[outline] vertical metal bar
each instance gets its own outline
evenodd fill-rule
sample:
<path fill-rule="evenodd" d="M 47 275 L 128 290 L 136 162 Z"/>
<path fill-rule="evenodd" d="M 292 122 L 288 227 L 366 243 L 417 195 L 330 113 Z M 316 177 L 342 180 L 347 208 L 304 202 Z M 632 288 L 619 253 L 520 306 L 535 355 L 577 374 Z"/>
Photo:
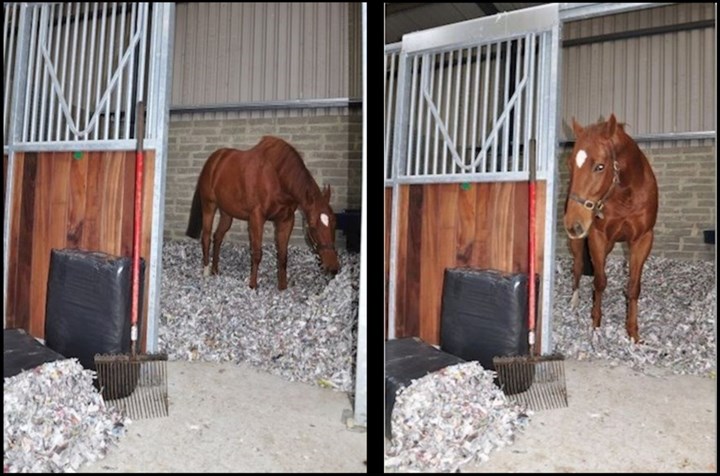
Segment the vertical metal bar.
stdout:
<path fill-rule="evenodd" d="M 522 75 L 525 74 L 525 70 L 521 70 L 522 63 L 521 58 L 522 44 L 523 38 L 517 38 L 516 50 L 517 54 L 515 63 L 516 67 L 516 72 L 515 76 L 516 80 L 515 85 L 515 90 L 517 98 L 515 113 L 513 124 L 513 161 L 512 172 L 520 172 L 519 159 L 519 148 L 520 132 L 522 121 L 522 93 L 519 89 Z"/>
<path fill-rule="evenodd" d="M 133 110 L 132 104 L 133 92 L 135 86 L 134 81 L 135 77 L 133 75 L 135 72 L 135 51 L 138 46 L 132 46 L 132 50 L 130 54 L 128 76 L 128 81 L 125 105 L 125 115 L 127 119 L 125 122 L 125 132 L 123 135 L 123 139 L 130 139 L 130 126 L 132 114 L 129 112 Z M 134 45 L 135 33 L 140 30 L 139 23 L 135 23 L 135 16 L 137 12 L 137 3 L 133 3 L 131 8 L 130 19 L 130 33 L 128 43 L 130 45 Z"/>
<path fill-rule="evenodd" d="M 482 131 L 483 157 L 480 163 L 482 172 L 487 172 L 487 116 L 489 105 L 488 101 L 489 97 L 490 62 L 491 56 L 492 44 L 486 44 L 485 69 L 484 87 L 483 100 L 483 108 Z"/>
<path fill-rule="evenodd" d="M 401 50 L 399 61 L 396 108 L 392 159 L 393 173 L 392 209 L 391 218 L 390 255 L 388 286 L 388 310 L 387 315 L 388 339 L 395 339 L 396 333 L 396 325 L 395 318 L 397 291 L 396 280 L 397 270 L 397 259 L 399 240 L 398 233 L 399 221 L 398 217 L 399 209 L 399 190 L 398 179 L 400 175 L 400 171 L 406 169 L 403 160 L 407 160 L 405 155 L 408 139 L 408 130 L 406 126 L 408 119 L 408 110 L 407 106 L 409 95 L 411 76 L 408 70 L 408 55 Z"/>
<path fill-rule="evenodd" d="M 85 81 L 84 75 L 85 57 L 85 46 L 86 46 L 89 11 L 90 3 L 85 3 L 85 15 L 83 20 L 83 24 L 81 46 L 78 82 L 76 113 L 75 125 L 78 131 L 85 129 L 81 126 L 80 117 L 80 113 L 82 104 L 83 90 L 83 85 Z M 79 17 L 75 19 L 79 23 Z M 79 136 L 76 134 L 76 141 Z"/>
<path fill-rule="evenodd" d="M 94 76 L 93 73 L 94 68 L 95 45 L 98 8 L 98 2 L 93 2 L 93 20 L 91 33 L 90 48 L 88 71 L 87 91 L 85 105 L 85 116 L 84 120 L 85 128 L 88 128 L 89 122 L 89 115 L 91 107 L 92 85 Z M 85 138 L 89 139 L 90 135 L 89 129 Z M 100 77 L 98 76 L 94 79 L 99 83 L 100 81 Z M 94 128 L 97 131 L 97 123 L 96 121 Z"/>
<path fill-rule="evenodd" d="M 148 137 L 152 137 L 156 127 L 156 116 L 158 96 L 156 87 L 156 76 L 158 75 L 159 67 L 157 50 L 162 40 L 160 30 L 153 28 L 151 36 L 150 55 L 150 68 L 148 80 L 148 102 L 152 107 L 148 110 L 147 117 L 147 122 L 149 126 L 148 130 L 149 134 Z M 153 21 L 157 18 L 154 16 Z"/>
<path fill-rule="evenodd" d="M 444 122 L 446 130 L 449 130 L 449 120 L 450 102 L 452 86 L 453 55 L 453 51 L 449 51 L 448 68 L 448 77 L 447 86 L 446 101 L 445 118 Z M 446 161 L 448 146 L 447 141 L 443 137 L 443 149 L 442 170 L 442 174 L 446 174 Z"/>
<path fill-rule="evenodd" d="M 526 84 L 526 99 L 527 109 L 525 131 L 525 160 L 526 164 L 529 164 L 529 152 L 530 140 L 532 137 L 533 116 L 534 112 L 533 107 L 534 85 L 534 80 L 536 64 L 535 59 L 535 33 L 530 33 L 530 40 L 527 52 L 529 59 L 528 80 Z"/>
<path fill-rule="evenodd" d="M 121 72 L 118 77 L 116 99 L 116 104 L 114 117 L 115 117 L 113 138 L 117 140 L 120 138 L 120 126 L 121 120 L 130 121 L 129 115 L 130 111 L 125 111 L 125 117 L 121 119 L 121 112 L 120 107 L 122 100 L 123 73 Z M 125 51 L 124 47 L 125 25 L 125 21 L 127 10 L 127 2 L 122 2 L 122 8 L 120 16 L 119 42 L 118 49 L 118 58 L 122 58 Z M 117 68 L 121 68 L 119 64 Z"/>
<path fill-rule="evenodd" d="M 428 55 L 424 54 L 421 59 L 421 65 L 420 72 L 421 76 L 420 81 L 420 88 L 418 96 L 418 123 L 416 135 L 415 164 L 415 176 L 420 175 L 420 166 L 422 158 L 421 156 L 422 152 L 421 146 L 422 138 L 423 116 L 423 104 L 425 103 L 424 94 L 427 84 L 427 77 Z"/>
<path fill-rule="evenodd" d="M 472 145 L 471 162 L 475 162 L 475 155 L 477 148 L 477 131 L 479 92 L 479 81 L 481 58 L 481 44 L 477 48 L 477 52 L 475 74 L 475 80 L 473 89 L 474 93 L 473 108 L 472 133 Z M 472 168 L 471 173 L 475 173 L 477 172 L 476 168 Z"/>
<path fill-rule="evenodd" d="M 157 48 L 158 74 L 155 78 L 155 86 L 157 99 L 155 116 L 157 120 L 154 137 L 156 138 L 155 171 L 153 189 L 153 204 L 149 287 L 148 323 L 146 336 L 147 348 L 149 352 L 156 352 L 158 345 L 158 331 L 160 312 L 160 297 L 162 277 L 162 254 L 167 160 L 167 144 L 169 124 L 169 114 L 172 62 L 174 42 L 174 32 L 175 4 L 168 2 L 155 5 L 156 12 L 153 23 L 153 29 L 157 29 Z"/>
<path fill-rule="evenodd" d="M 356 368 L 355 397 L 355 406 L 354 419 L 357 425 L 367 426 L 367 306 L 367 220 L 367 109 L 367 88 L 366 84 L 367 72 L 367 2 L 362 4 L 362 27 L 363 97 L 363 139 L 361 209 L 361 233 L 360 286 L 359 293 Z"/>
<path fill-rule="evenodd" d="M 103 60 L 106 56 L 105 51 L 105 28 L 107 21 L 107 14 L 108 2 L 103 2 L 103 12 L 100 24 L 100 42 L 98 50 L 98 62 L 96 76 L 97 78 L 95 100 L 95 106 L 96 114 L 100 105 L 102 78 Z M 98 120 L 95 125 L 94 130 L 94 139 L 97 140 L 99 136 L 101 126 L 101 122 Z M 105 81 L 109 83 L 109 78 Z M 106 117 L 104 122 L 108 122 Z"/>
<path fill-rule="evenodd" d="M 77 67 L 77 39 L 78 33 L 81 3 L 77 2 L 77 6 L 74 19 L 73 38 L 71 51 L 72 53 L 72 58 L 70 64 L 70 80 L 68 92 L 66 95 L 69 114 L 71 114 L 73 102 L 75 95 L 74 85 L 75 71 Z M 65 140 L 70 140 L 71 117 L 68 117 L 67 119 Z M 75 134 L 75 140 L 79 140 L 77 134 Z M 79 126 L 76 122 L 75 127 Z M 78 118 L 79 116 L 79 110 L 78 112 Z"/>
<path fill-rule="evenodd" d="M 390 143 L 393 117 L 392 115 L 393 109 L 393 103 L 395 64 L 395 53 L 391 53 L 390 60 L 390 72 L 389 83 L 386 96 L 387 100 L 386 108 L 385 129 L 385 143 L 384 158 L 386 178 L 392 179 L 392 166 L 388 162 L 390 153 L 392 146 Z M 387 76 L 387 72 L 385 69 L 385 73 Z"/>
<path fill-rule="evenodd" d="M 39 122 L 38 141 L 43 142 L 41 141 L 47 140 L 45 136 L 49 132 L 45 120 L 45 114 L 47 95 L 47 90 L 51 80 L 47 65 L 44 59 L 41 59 L 42 69 L 42 92 L 40 104 L 41 109 Z M 52 28 L 55 9 L 55 3 L 51 3 L 48 5 L 44 5 L 43 8 L 49 10 L 47 17 L 48 25 L 46 28 L 46 34 L 41 46 L 43 48 L 47 48 L 49 54 L 52 47 Z"/>
<path fill-rule="evenodd" d="M 70 29 L 70 19 L 72 16 L 72 3 L 68 3 L 65 27 L 65 34 L 63 50 L 63 62 L 61 78 L 61 93 L 65 97 L 67 97 L 67 92 L 65 88 L 65 84 L 68 58 L 68 52 Z M 62 109 L 58 103 L 58 119 L 56 135 L 56 141 L 61 141 L 61 135 L 63 118 L 67 121 L 63 116 Z"/>
<path fill-rule="evenodd" d="M 492 117 L 493 129 L 497 128 L 498 122 L 498 117 L 499 87 L 500 78 L 499 75 L 500 70 L 502 43 L 497 41 L 496 45 L 495 68 L 493 102 L 493 113 Z M 498 133 L 494 134 L 492 149 L 492 168 L 489 172 L 498 172 Z"/>
<path fill-rule="evenodd" d="M 29 14 L 27 2 L 19 5 L 20 9 L 17 26 L 17 39 L 11 99 L 10 128 L 8 140 L 8 158 L 6 182 L 6 197 L 12 197 L 15 184 L 14 173 L 16 164 L 14 146 L 19 142 L 23 133 L 23 127 L 26 108 L 24 109 L 26 88 L 28 81 L 28 69 L 29 59 L 28 50 L 32 35 L 31 18 Z M 4 264 L 4 288 L 3 311 L 4 326 L 7 327 L 8 277 L 10 251 L 11 225 L 13 218 L 13 200 L 5 199 L 3 244 Z"/>
<path fill-rule="evenodd" d="M 144 100 L 145 69 L 147 44 L 147 33 L 149 9 L 149 3 L 143 1 L 140 5 L 138 15 L 142 17 L 141 25 L 142 27 L 141 42 L 138 65 L 137 90 L 136 101 Z"/>
<path fill-rule="evenodd" d="M 34 5 L 27 7 L 32 9 L 32 24 L 30 33 L 30 44 L 28 66 L 28 70 L 25 84 L 26 88 L 25 97 L 25 107 L 22 115 L 24 119 L 23 124 L 21 142 L 26 142 L 28 139 L 28 131 L 30 119 L 30 102 L 32 85 L 33 69 L 35 63 L 33 60 L 35 53 L 35 46 L 37 35 L 38 10 L 39 6 Z"/>
<path fill-rule="evenodd" d="M 64 10 L 64 3 L 58 3 L 58 12 L 55 17 L 57 20 L 57 25 L 55 43 L 55 50 L 53 56 L 53 63 L 56 75 L 58 74 L 59 56 L 61 38 L 62 22 Z M 55 109 L 54 111 L 55 104 L 58 100 L 58 94 L 54 87 L 51 85 L 50 90 L 47 132 L 47 140 L 52 141 L 54 125 Z"/>
<path fill-rule="evenodd" d="M 472 48 L 468 48 L 466 58 L 466 68 L 465 87 L 463 115 L 462 140 L 462 161 L 463 165 L 467 165 L 466 161 L 467 143 L 467 124 L 470 96 L 470 75 L 471 69 Z M 466 169 L 460 169 L 460 173 L 467 173 Z"/>
<path fill-rule="evenodd" d="M 4 132 L 3 136 L 6 142 L 11 142 L 7 140 L 9 132 L 8 127 L 8 115 L 11 109 L 10 101 L 12 100 L 11 92 L 14 86 L 11 88 L 11 73 L 14 65 L 13 58 L 15 47 L 15 40 L 16 34 L 11 34 L 7 45 L 8 55 L 8 60 L 5 64 L 5 68 L 4 97 Z M 11 31 L 19 30 L 16 15 L 20 7 L 19 3 L 16 2 L 9 5 L 11 11 L 10 15 L 5 15 L 6 27 L 8 27 L 8 23 L 12 24 Z M 7 40 L 7 29 L 4 39 Z M 8 8 L 7 3 L 3 7 Z"/>
<path fill-rule="evenodd" d="M 453 133 L 453 143 L 456 151 L 458 146 L 457 138 L 457 134 L 459 119 L 459 103 L 461 84 L 462 56 L 462 48 L 458 50 L 458 64 L 455 81 L 455 99 L 454 108 L 455 112 L 454 116 Z M 451 169 L 451 173 L 456 173 L 456 167 L 455 160 L 451 160 L 452 167 Z"/>
<path fill-rule="evenodd" d="M 548 119 L 544 153 L 545 157 L 547 182 L 546 190 L 545 233 L 543 273 L 541 340 L 541 354 L 548 354 L 553 350 L 552 328 L 555 250 L 557 208 L 559 188 L 557 185 L 558 175 L 556 170 L 557 132 L 561 126 L 561 118 L 557 111 L 561 110 L 560 97 L 562 74 L 561 64 L 562 58 L 561 37 L 562 23 L 558 22 L 547 35 L 550 35 L 550 44 L 548 50 L 548 68 L 546 86 L 548 90 L 545 99 L 548 109 Z"/>
<path fill-rule="evenodd" d="M 430 143 L 430 132 L 431 114 L 429 104 L 427 108 L 425 144 L 424 174 L 424 176 L 428 174 Z M 435 55 L 434 53 L 428 58 L 431 58 L 428 68 L 430 72 L 429 85 L 427 89 L 428 96 L 432 98 L 433 93 L 434 81 L 435 59 Z"/>
<path fill-rule="evenodd" d="M 112 66 L 115 62 L 114 49 L 115 29 L 116 17 L 117 3 L 112 3 L 112 9 L 109 45 L 109 49 L 107 69 L 107 84 L 106 88 L 109 88 L 110 80 L 113 74 Z M 104 135 L 103 139 L 107 140 L 109 135 L 110 115 L 110 110 L 112 99 L 112 93 L 105 105 L 105 120 Z"/>
<path fill-rule="evenodd" d="M 504 173 L 507 170 L 509 139 L 509 129 L 510 111 L 507 111 L 508 107 L 509 94 L 510 64 L 512 59 L 511 56 L 511 40 L 508 40 L 505 45 L 505 67 L 504 90 L 504 104 L 503 111 L 505 111 L 505 117 L 503 127 L 502 158 L 502 162 L 501 169 Z"/>
<path fill-rule="evenodd" d="M 406 175 L 410 176 L 410 167 L 412 155 L 412 141 L 415 110 L 416 87 L 417 75 L 417 67 L 418 57 L 416 54 L 413 58 L 413 66 L 411 78 L 412 87 L 411 96 L 411 103 L 409 121 L 409 126 L 407 132 L 408 137 L 407 144 L 407 152 Z"/>
<path fill-rule="evenodd" d="M 39 127 L 39 97 L 41 93 L 41 85 L 43 77 L 41 73 L 43 69 L 44 63 L 41 52 L 42 46 L 46 41 L 47 27 L 47 20 L 48 14 L 47 5 L 38 5 L 40 12 L 40 19 L 38 31 L 38 38 L 36 43 L 34 80 L 33 83 L 33 96 L 32 117 L 30 123 L 31 128 L 29 137 L 30 141 L 35 141 L 37 136 L 36 132 Z"/>
<path fill-rule="evenodd" d="M 437 96 L 435 102 L 437 105 L 438 112 L 438 116 L 440 116 L 442 111 L 441 109 L 442 97 L 443 84 L 444 68 L 444 52 L 441 52 L 439 62 L 440 64 L 439 79 Z M 439 137 L 439 126 L 438 121 L 436 118 L 435 127 L 435 135 L 433 157 L 433 165 L 432 174 L 437 174 L 438 143 Z"/>

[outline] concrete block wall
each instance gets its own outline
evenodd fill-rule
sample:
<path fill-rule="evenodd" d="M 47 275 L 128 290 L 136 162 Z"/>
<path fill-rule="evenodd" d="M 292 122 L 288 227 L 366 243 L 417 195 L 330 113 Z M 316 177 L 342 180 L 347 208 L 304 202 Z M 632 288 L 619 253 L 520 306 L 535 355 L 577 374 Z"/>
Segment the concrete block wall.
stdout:
<path fill-rule="evenodd" d="M 346 209 L 359 208 L 361 201 L 362 159 L 362 118 L 360 114 L 329 116 L 256 118 L 217 120 L 194 119 L 190 120 L 171 120 L 169 130 L 164 235 L 165 239 L 191 239 L 185 236 L 193 194 L 203 165 L 212 152 L 223 147 L 248 149 L 257 144 L 263 135 L 275 135 L 287 141 L 297 149 L 319 186 L 330 185 L 332 189 L 331 206 L 336 213 Z M 235 219 L 224 241 L 248 243 L 247 222 Z M 306 243 L 302 229 L 304 218 L 298 209 L 291 244 L 297 245 Z M 269 221 L 264 227 L 263 244 L 274 244 L 274 225 Z M 340 248 L 345 246 L 344 234 L 338 230 L 336 234 L 336 245 Z M 220 214 L 216 214 L 214 230 Z"/>
<path fill-rule="evenodd" d="M 659 191 L 659 207 L 651 256 L 656 256 L 692 260 L 715 260 L 715 246 L 704 243 L 703 230 L 716 229 L 716 176 L 715 151 L 714 147 L 661 148 L 649 149 L 640 142 L 641 148 L 647 157 L 655 173 Z M 566 233 L 562 227 L 562 221 L 569 182 L 569 173 L 566 166 L 566 160 L 572 149 L 567 147 L 561 154 L 559 164 L 560 180 L 558 202 L 556 256 L 571 256 Z M 617 243 L 610 256 L 627 256 L 627 243 Z"/>

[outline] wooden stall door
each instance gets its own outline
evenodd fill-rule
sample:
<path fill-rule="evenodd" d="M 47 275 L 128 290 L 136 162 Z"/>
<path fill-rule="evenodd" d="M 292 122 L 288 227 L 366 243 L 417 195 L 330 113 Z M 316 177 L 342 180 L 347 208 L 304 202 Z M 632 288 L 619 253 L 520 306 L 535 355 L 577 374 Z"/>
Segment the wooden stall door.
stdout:
<path fill-rule="evenodd" d="M 135 165 L 135 151 L 115 152 L 84 152 L 79 154 L 68 152 L 28 153 L 16 155 L 9 263 L 6 324 L 7 328 L 23 328 L 36 337 L 44 338 L 46 295 L 51 249 L 77 249 L 91 251 L 99 251 L 118 256 L 131 256 L 132 245 Z M 143 230 L 141 255 L 149 264 L 154 173 L 154 151 L 146 151 L 143 206 Z M 144 299 L 143 317 L 147 312 L 147 299 Z M 145 279 L 145 297 L 148 289 L 149 279 Z"/>

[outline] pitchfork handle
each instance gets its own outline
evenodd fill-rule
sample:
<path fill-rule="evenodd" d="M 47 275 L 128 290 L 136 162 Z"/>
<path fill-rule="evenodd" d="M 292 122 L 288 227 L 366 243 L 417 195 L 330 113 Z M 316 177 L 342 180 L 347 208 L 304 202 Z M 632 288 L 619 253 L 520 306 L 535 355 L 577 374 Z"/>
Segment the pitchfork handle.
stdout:
<path fill-rule="evenodd" d="M 131 351 L 132 355 L 137 354 L 136 345 L 138 337 L 137 326 L 139 311 L 139 281 L 140 259 L 140 247 L 142 216 L 142 194 L 144 162 L 143 145 L 145 110 L 143 101 L 139 101 L 136 110 L 136 125 L 137 147 L 136 151 L 135 184 L 134 223 L 133 245 L 132 252 L 132 286 L 131 319 Z"/>

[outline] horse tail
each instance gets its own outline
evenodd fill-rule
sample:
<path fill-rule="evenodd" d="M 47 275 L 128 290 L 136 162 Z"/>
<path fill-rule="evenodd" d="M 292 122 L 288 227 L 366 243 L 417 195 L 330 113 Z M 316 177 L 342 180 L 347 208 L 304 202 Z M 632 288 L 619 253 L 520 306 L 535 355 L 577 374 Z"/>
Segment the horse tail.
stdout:
<path fill-rule="evenodd" d="M 202 227 L 202 211 L 201 200 L 199 192 L 199 187 L 196 187 L 195 193 L 194 193 L 186 235 L 192 238 L 196 239 L 200 238 Z"/>

